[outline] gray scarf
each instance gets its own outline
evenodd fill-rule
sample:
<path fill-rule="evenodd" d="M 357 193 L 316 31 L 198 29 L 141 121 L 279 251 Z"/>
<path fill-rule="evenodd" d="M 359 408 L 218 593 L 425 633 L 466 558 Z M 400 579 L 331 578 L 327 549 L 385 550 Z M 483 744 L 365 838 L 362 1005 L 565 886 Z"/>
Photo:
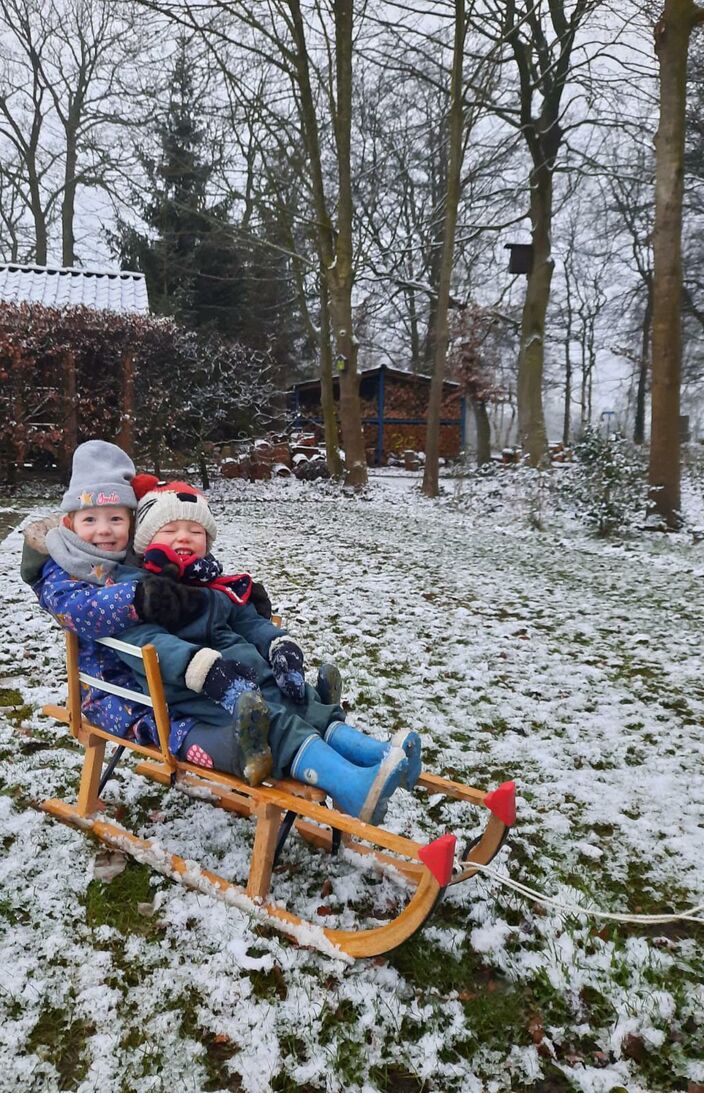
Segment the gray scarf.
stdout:
<path fill-rule="evenodd" d="M 51 558 L 73 578 L 102 586 L 119 565 L 123 563 L 127 554 L 126 550 L 117 552 L 102 550 L 82 540 L 71 530 L 62 524 L 46 533 L 46 545 Z"/>

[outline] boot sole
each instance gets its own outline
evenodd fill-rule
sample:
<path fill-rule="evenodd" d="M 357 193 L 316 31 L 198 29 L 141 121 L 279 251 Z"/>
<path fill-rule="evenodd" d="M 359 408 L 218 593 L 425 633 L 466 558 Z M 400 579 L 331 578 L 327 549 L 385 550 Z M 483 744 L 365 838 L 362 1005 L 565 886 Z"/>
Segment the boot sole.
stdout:
<path fill-rule="evenodd" d="M 402 748 L 408 760 L 408 769 L 405 777 L 400 784 L 405 790 L 412 791 L 421 773 L 422 764 L 421 757 L 422 744 L 419 734 L 415 731 L 398 730 L 392 737 L 390 742 L 392 746 Z"/>
<path fill-rule="evenodd" d="M 324 664 L 319 670 L 316 689 L 321 700 L 325 705 L 339 705 L 342 695 L 342 678 L 337 666 L 330 664 Z"/>
<path fill-rule="evenodd" d="M 269 721 L 269 713 L 264 698 L 249 692 L 241 696 L 237 706 L 236 724 L 241 764 L 244 780 L 251 786 L 257 786 L 270 775 L 273 769 L 273 757 L 268 743 Z"/>
<path fill-rule="evenodd" d="M 359 819 L 374 825 L 379 825 L 385 817 L 389 801 L 394 792 L 403 784 L 408 768 L 408 760 L 402 748 L 392 747 L 380 765 L 379 770 L 359 813 Z"/>

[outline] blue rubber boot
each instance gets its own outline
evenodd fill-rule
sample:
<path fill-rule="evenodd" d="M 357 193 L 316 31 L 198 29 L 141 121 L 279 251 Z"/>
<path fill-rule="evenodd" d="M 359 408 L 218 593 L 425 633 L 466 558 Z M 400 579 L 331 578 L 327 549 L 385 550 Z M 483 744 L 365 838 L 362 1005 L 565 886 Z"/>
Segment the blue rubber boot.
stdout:
<path fill-rule="evenodd" d="M 392 748 L 398 747 L 403 750 L 408 760 L 406 779 L 399 784 L 405 789 L 412 790 L 421 774 L 421 742 L 419 734 L 414 731 L 399 731 L 388 741 L 382 742 L 343 722 L 333 722 L 325 732 L 324 739 L 335 751 L 357 766 L 372 766 L 380 763 Z"/>
<path fill-rule="evenodd" d="M 390 750 L 381 762 L 374 766 L 356 766 L 335 751 L 318 736 L 312 736 L 302 745 L 295 757 L 290 769 L 291 777 L 312 786 L 319 786 L 331 796 L 337 809 L 361 820 L 376 825 L 380 824 L 386 813 L 389 799 L 405 778 L 408 762 L 402 750 L 398 748 Z"/>
<path fill-rule="evenodd" d="M 339 670 L 335 664 L 326 662 L 321 664 L 318 673 L 316 685 L 316 690 L 323 704 L 337 706 L 340 702 L 342 695 L 342 678 Z"/>

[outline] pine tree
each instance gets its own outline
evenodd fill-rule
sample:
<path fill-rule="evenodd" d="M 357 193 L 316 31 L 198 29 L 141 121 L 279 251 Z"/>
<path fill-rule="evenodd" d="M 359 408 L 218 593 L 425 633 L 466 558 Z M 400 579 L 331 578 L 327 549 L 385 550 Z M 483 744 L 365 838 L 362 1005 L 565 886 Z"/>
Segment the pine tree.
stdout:
<path fill-rule="evenodd" d="M 185 39 L 180 41 L 172 73 L 168 108 L 156 131 L 161 151 L 157 160 L 142 154 L 141 161 L 148 180 L 148 198 L 135 198 L 136 207 L 151 233 L 143 233 L 122 221 L 110 239 L 125 267 L 140 268 L 146 276 L 152 312 L 171 316 L 192 329 L 216 330 L 227 337 L 238 337 L 246 324 L 246 297 L 244 273 L 233 239 L 229 201 L 213 202 L 208 192 L 215 169 L 212 145 L 197 116 L 197 103 Z"/>

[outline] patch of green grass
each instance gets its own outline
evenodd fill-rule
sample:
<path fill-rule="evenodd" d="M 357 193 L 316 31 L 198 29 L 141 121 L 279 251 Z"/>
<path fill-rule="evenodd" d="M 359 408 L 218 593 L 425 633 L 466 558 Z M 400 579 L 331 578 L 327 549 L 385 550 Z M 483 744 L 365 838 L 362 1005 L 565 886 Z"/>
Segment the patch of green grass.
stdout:
<path fill-rule="evenodd" d="M 85 1077 L 88 1069 L 88 1062 L 85 1052 L 86 1039 L 95 1033 L 95 1027 L 81 1018 L 73 1018 L 68 1012 L 55 1007 L 46 1007 L 41 1013 L 37 1023 L 27 1039 L 26 1051 L 37 1055 L 51 1063 L 56 1069 L 59 1078 L 58 1089 L 63 1090 L 75 1090 Z"/>
<path fill-rule="evenodd" d="M 206 1077 L 201 1089 L 206 1092 L 217 1091 L 239 1092 L 243 1090 L 241 1076 L 230 1068 L 229 1062 L 240 1050 L 240 1046 L 226 1038 L 202 1027 L 198 1017 L 198 1009 L 202 1000 L 196 991 L 192 990 L 174 1003 L 174 1010 L 180 1017 L 180 1031 L 182 1036 L 194 1039 L 202 1044 L 204 1053 L 201 1059 L 206 1072 Z"/>
<path fill-rule="evenodd" d="M 418 1075 L 406 1069 L 395 1064 L 387 1064 L 370 1068 L 370 1078 L 376 1087 L 381 1091 L 396 1094 L 424 1094 L 424 1092 L 432 1091 L 435 1087 L 420 1079 Z"/>
<path fill-rule="evenodd" d="M 0 921 L 2 921 L 10 926 L 26 925 L 31 922 L 31 918 L 27 910 L 20 907 L 15 906 L 11 900 L 4 897 L 0 897 Z"/>
<path fill-rule="evenodd" d="M 151 869 L 128 858 L 125 870 L 108 884 L 94 878 L 89 884 L 84 897 L 87 924 L 92 930 L 104 924 L 114 928 L 126 935 L 135 934 L 153 938 L 162 928 L 155 920 L 146 916 L 138 910 L 138 904 L 151 902 L 155 893 L 150 885 Z"/>
<path fill-rule="evenodd" d="M 474 952 L 464 947 L 455 955 L 439 949 L 428 943 L 422 932 L 418 932 L 389 954 L 389 963 L 409 982 L 422 989 L 434 989 L 444 995 L 473 987 L 478 979 L 486 981 L 491 975 Z M 433 923 L 441 922 L 442 904 L 434 916 Z"/>
<path fill-rule="evenodd" d="M 288 993 L 288 989 L 284 975 L 280 966 L 275 964 L 270 970 L 253 970 L 248 973 L 252 986 L 253 993 L 257 999 L 267 999 L 273 1002 L 286 1000 Z"/>
<path fill-rule="evenodd" d="M 0 706 L 7 707 L 15 707 L 23 705 L 23 699 L 21 694 L 17 689 L 4 687 L 0 687 Z"/>
<path fill-rule="evenodd" d="M 327 1044 L 331 1041 L 333 1033 L 341 1026 L 353 1024 L 357 1019 L 359 1012 L 357 1007 L 348 1000 L 342 1000 L 334 1010 L 327 1007 L 322 1012 L 320 1039 L 322 1044 Z"/>
<path fill-rule="evenodd" d="M 283 1092 L 283 1094 L 298 1094 L 298 1092 L 306 1092 L 306 1094 L 322 1094 L 328 1088 L 310 1085 L 300 1086 L 295 1082 L 284 1068 L 275 1076 L 271 1078 L 271 1090 L 274 1092 Z"/>
<path fill-rule="evenodd" d="M 502 733 L 508 731 L 511 727 L 506 719 L 499 715 L 494 715 L 489 721 L 479 723 L 478 728 L 485 731 L 498 732 Z"/>
<path fill-rule="evenodd" d="M 0 708 L 9 708 L 4 711 L 4 715 L 13 725 L 18 725 L 32 714 L 33 708 L 24 702 L 23 698 L 19 690 L 12 688 L 2 687 L 0 690 Z"/>

